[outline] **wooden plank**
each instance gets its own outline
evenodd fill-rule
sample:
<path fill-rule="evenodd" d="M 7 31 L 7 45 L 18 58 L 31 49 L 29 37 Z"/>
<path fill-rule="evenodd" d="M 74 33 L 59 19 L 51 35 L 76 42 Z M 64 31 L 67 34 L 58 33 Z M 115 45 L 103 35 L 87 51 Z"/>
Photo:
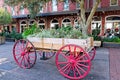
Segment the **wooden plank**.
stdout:
<path fill-rule="evenodd" d="M 94 45 L 93 44 L 92 38 L 84 39 L 69 39 L 55 38 L 28 38 L 28 40 L 32 42 L 35 47 L 36 48 L 40 48 L 53 49 L 57 49 L 58 50 L 63 46 L 67 44 L 74 44 L 80 46 L 84 49 L 87 50 Z"/>

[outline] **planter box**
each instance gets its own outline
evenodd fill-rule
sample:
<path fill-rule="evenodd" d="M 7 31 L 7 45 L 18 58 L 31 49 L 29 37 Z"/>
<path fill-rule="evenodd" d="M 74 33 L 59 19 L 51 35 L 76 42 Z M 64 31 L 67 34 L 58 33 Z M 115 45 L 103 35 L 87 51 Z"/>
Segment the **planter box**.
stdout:
<path fill-rule="evenodd" d="M 109 47 L 116 48 L 120 48 L 120 43 L 110 42 L 103 42 L 103 47 L 106 47 L 111 48 Z"/>
<path fill-rule="evenodd" d="M 100 47 L 101 45 L 101 41 L 94 41 L 94 46 L 96 47 Z"/>
<path fill-rule="evenodd" d="M 11 38 L 6 38 L 6 41 L 9 42 L 15 42 L 15 39 Z"/>
<path fill-rule="evenodd" d="M 1 36 L 0 37 L 0 44 L 4 44 L 5 42 L 5 37 Z"/>

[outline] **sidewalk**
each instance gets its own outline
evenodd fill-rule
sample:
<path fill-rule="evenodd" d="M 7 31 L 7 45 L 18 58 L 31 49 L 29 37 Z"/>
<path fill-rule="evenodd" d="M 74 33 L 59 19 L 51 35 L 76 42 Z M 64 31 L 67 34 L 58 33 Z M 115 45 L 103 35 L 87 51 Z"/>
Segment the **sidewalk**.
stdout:
<path fill-rule="evenodd" d="M 110 80 L 109 69 L 109 52 L 107 48 L 96 48 L 96 55 L 93 61 L 92 62 L 91 72 L 89 73 L 87 77 L 82 80 Z"/>
<path fill-rule="evenodd" d="M 120 48 L 109 48 L 110 60 L 110 76 L 111 80 L 120 80 Z"/>

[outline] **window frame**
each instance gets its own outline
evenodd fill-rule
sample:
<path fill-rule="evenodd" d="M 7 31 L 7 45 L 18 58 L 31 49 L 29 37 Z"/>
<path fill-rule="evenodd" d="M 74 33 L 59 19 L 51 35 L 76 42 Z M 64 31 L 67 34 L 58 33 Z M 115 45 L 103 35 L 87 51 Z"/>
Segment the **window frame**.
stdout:
<path fill-rule="evenodd" d="M 58 4 L 57 0 L 52 0 L 52 11 L 54 12 L 58 10 L 57 7 L 58 9 L 57 2 Z M 53 3 L 54 1 L 54 5 Z"/>
<path fill-rule="evenodd" d="M 112 0 L 110 0 L 110 6 L 118 6 L 118 0 L 117 1 L 116 5 L 112 5 L 111 2 L 112 4 Z"/>
<path fill-rule="evenodd" d="M 67 1 L 67 2 L 64 2 L 64 11 L 66 11 L 69 10 L 69 0 L 64 0 Z M 65 5 L 67 5 L 65 6 Z M 68 2 L 68 3 L 67 3 Z M 68 7 L 68 8 L 67 8 Z"/>

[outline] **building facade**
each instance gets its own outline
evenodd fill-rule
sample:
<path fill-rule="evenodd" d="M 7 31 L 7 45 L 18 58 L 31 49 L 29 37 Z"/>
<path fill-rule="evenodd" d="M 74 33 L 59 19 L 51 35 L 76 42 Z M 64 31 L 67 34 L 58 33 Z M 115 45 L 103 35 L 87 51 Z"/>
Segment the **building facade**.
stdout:
<path fill-rule="evenodd" d="M 26 8 L 20 9 L 19 6 L 12 7 L 8 6 L 4 6 L 4 0 L 0 0 L 0 7 L 6 7 L 8 11 L 12 14 L 13 20 L 13 22 L 12 23 L 8 25 L 4 25 L 4 28 L 9 31 L 16 30 L 14 31 L 20 32 L 20 33 L 24 31 L 25 27 L 26 29 L 28 25 L 32 25 L 35 21 L 37 23 L 38 27 L 46 29 L 53 28 L 55 28 L 64 26 L 73 25 L 71 26 L 76 27 L 78 25 L 78 21 L 77 23 L 79 16 L 78 18 L 78 14 L 80 11 L 79 6 L 80 6 L 79 4 L 70 0 L 65 0 L 65 2 L 57 2 L 57 0 L 51 0 L 50 2 L 46 3 L 42 10 L 39 11 L 41 12 L 37 15 L 37 19 L 36 20 L 32 19 L 29 19 L 28 14 L 29 16 L 29 12 Z M 104 35 L 109 29 L 112 32 L 116 31 L 117 28 L 119 32 L 120 30 L 120 0 L 101 0 L 101 3 L 99 5 L 97 10 L 89 27 L 88 32 L 91 33 L 91 31 L 97 27 L 100 27 L 101 33 L 100 31 L 100 35 Z M 95 0 L 85 0 L 86 16 L 87 17 L 88 17 L 93 6 L 95 4 Z M 0 28 L 1 29 L 3 29 L 2 25 Z"/>

